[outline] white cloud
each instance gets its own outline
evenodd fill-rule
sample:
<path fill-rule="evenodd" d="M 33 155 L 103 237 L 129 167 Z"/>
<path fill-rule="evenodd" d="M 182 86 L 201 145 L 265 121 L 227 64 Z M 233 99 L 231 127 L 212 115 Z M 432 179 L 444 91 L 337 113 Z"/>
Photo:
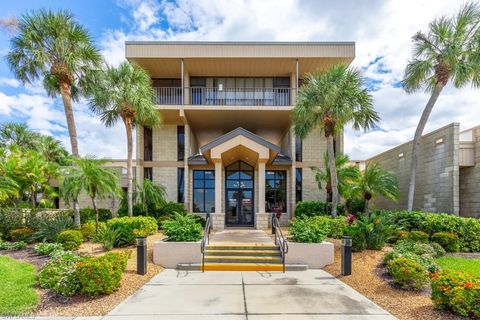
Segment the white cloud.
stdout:
<path fill-rule="evenodd" d="M 7 78 L 1 77 L 0 80 L 0 86 L 4 86 L 13 87 L 15 88 L 19 86 L 21 82 L 16 79 L 12 78 Z"/>

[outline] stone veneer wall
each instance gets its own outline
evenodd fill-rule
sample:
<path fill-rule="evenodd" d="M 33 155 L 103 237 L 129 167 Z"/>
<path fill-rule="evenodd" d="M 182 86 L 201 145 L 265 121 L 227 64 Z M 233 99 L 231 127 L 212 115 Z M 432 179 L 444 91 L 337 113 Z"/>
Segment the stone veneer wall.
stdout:
<path fill-rule="evenodd" d="M 460 190 L 460 216 L 480 218 L 480 126 L 472 129 L 473 130 L 474 152 L 475 163 L 473 167 L 460 168 L 460 176 L 459 180 Z"/>
<path fill-rule="evenodd" d="M 414 209 L 435 212 L 444 212 L 458 215 L 460 210 L 459 199 L 459 123 L 453 123 L 423 136 L 419 150 L 414 201 Z M 367 163 L 375 162 L 380 164 L 383 168 L 392 172 L 396 175 L 399 183 L 400 197 L 397 203 L 379 197 L 374 203 L 377 208 L 388 209 L 406 209 L 407 205 L 410 165 L 412 142 L 410 141 L 367 160 Z M 439 143 L 439 139 L 444 140 Z"/>

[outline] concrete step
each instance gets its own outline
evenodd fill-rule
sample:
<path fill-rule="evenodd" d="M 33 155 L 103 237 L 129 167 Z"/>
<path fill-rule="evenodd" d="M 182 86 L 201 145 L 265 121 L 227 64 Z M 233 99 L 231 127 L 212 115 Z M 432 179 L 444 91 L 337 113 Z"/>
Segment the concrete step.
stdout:
<path fill-rule="evenodd" d="M 220 256 L 222 255 L 213 256 L 205 255 L 205 261 L 209 263 L 282 263 L 282 258 L 277 256 L 257 256 L 249 255 L 239 256 L 241 255 L 233 256 Z"/>
<path fill-rule="evenodd" d="M 237 264 L 229 263 L 205 263 L 205 271 L 279 271 L 283 271 L 283 264 L 266 264 L 244 263 L 235 263 Z M 192 271 L 201 271 L 202 267 L 201 264 L 189 264 L 181 263 L 177 265 L 177 270 Z M 308 265 L 298 264 L 286 264 L 286 271 L 304 271 L 308 270 Z"/>
<path fill-rule="evenodd" d="M 278 250 L 244 250 L 214 249 L 206 249 L 205 254 L 210 256 L 237 255 L 246 255 L 267 256 L 281 256 L 281 252 Z"/>
<path fill-rule="evenodd" d="M 279 247 L 273 244 L 209 244 L 211 245 L 207 245 L 206 249 L 209 250 L 263 250 L 261 251 L 268 250 L 279 250 Z"/>

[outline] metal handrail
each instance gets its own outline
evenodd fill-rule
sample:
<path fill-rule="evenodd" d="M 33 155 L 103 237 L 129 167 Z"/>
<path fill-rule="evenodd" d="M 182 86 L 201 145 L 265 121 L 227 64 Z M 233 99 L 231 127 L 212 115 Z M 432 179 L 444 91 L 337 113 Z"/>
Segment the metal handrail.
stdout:
<path fill-rule="evenodd" d="M 218 105 L 257 106 L 289 106 L 291 98 L 291 88 L 286 87 L 279 88 L 275 87 L 267 88 L 233 88 L 203 87 L 191 87 L 186 89 L 189 95 L 190 100 L 189 104 L 194 105 Z"/>
<path fill-rule="evenodd" d="M 201 243 L 202 265 L 202 272 L 204 272 L 205 258 L 205 251 L 206 247 L 209 243 L 209 239 L 211 230 L 212 230 L 211 219 L 210 214 L 207 213 L 206 218 L 206 222 L 204 230 L 204 232 Z"/>
<path fill-rule="evenodd" d="M 289 248 L 288 246 L 288 242 L 284 236 L 282 231 L 280 225 L 279 221 L 275 212 L 273 212 L 272 215 L 272 231 L 274 232 L 275 236 L 275 243 L 280 249 L 282 257 L 283 271 L 285 274 L 286 268 L 285 261 L 285 257 L 288 252 Z"/>

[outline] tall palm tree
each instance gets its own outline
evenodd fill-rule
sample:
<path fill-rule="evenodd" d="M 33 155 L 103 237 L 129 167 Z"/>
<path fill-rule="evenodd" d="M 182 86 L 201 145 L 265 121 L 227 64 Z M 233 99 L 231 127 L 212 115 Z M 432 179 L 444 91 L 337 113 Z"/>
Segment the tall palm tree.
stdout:
<path fill-rule="evenodd" d="M 61 193 L 65 196 L 64 199 L 68 199 L 74 201 L 78 200 L 78 196 L 81 191 L 85 191 L 92 201 L 92 205 L 96 215 L 96 226 L 98 231 L 98 211 L 96 203 L 96 199 L 105 197 L 109 195 L 118 196 L 121 194 L 121 189 L 119 183 L 119 178 L 115 171 L 111 169 L 103 167 L 106 161 L 86 156 L 88 157 L 74 159 L 74 166 L 71 167 L 61 186 Z"/>
<path fill-rule="evenodd" d="M 72 99 L 77 100 L 87 80 L 85 76 L 93 69 L 99 68 L 102 60 L 99 52 L 95 47 L 87 30 L 75 20 L 71 13 L 62 10 L 56 11 L 42 9 L 31 13 L 25 14 L 19 19 L 15 35 L 11 41 L 11 49 L 7 56 L 7 61 L 16 78 L 25 83 L 30 83 L 43 78 L 43 84 L 48 94 L 53 97 L 60 95 L 63 101 L 73 156 L 79 156 L 76 127 L 72 107 Z"/>
<path fill-rule="evenodd" d="M 339 202 L 338 189 L 338 178 L 335 163 L 334 138 L 343 128 L 347 124 L 351 123 L 355 129 L 367 129 L 373 126 L 379 119 L 377 112 L 373 108 L 371 96 L 364 87 L 363 79 L 357 69 L 338 64 L 333 66 L 323 73 L 319 72 L 307 75 L 300 91 L 297 103 L 293 111 L 292 118 L 296 135 L 303 138 L 316 128 L 321 128 L 327 140 L 327 151 L 329 162 L 329 168 L 331 176 L 332 198 L 332 216 L 337 216 L 337 206 Z"/>
<path fill-rule="evenodd" d="M 39 135 L 31 131 L 26 124 L 20 123 L 15 123 L 11 122 L 0 125 L 0 147 L 7 147 L 11 145 L 16 145 L 23 149 L 34 149 L 36 145 L 36 141 Z"/>
<path fill-rule="evenodd" d="M 399 196 L 398 185 L 396 176 L 385 170 L 377 163 L 368 163 L 363 172 L 360 173 L 356 182 L 352 187 L 352 194 L 362 197 L 365 201 L 365 210 L 367 215 L 369 215 L 369 208 L 370 200 L 376 196 L 380 195 L 388 199 L 396 201 Z"/>
<path fill-rule="evenodd" d="M 417 164 L 418 150 L 422 134 L 431 112 L 444 87 L 450 80 L 457 89 L 470 84 L 475 88 L 480 87 L 480 8 L 477 2 L 464 5 L 455 17 L 442 17 L 430 22 L 428 33 L 419 32 L 413 36 L 413 57 L 407 64 L 403 81 L 403 88 L 408 93 L 413 93 L 423 89 L 431 95 L 423 111 L 415 132 L 412 149 L 408 199 L 408 210 L 412 211 L 415 191 L 415 179 Z"/>
<path fill-rule="evenodd" d="M 153 103 L 153 93 L 150 76 L 141 68 L 134 64 L 126 62 L 117 67 L 107 66 L 106 70 L 98 75 L 94 86 L 92 86 L 90 105 L 92 111 L 100 116 L 102 122 L 108 127 L 115 125 L 121 119 L 125 125 L 127 140 L 127 167 L 128 189 L 127 195 L 128 203 L 128 215 L 132 217 L 133 211 L 133 185 L 132 162 L 133 143 L 132 142 L 132 130 L 136 124 L 149 125 L 154 125 L 160 122 L 160 116 Z"/>
<path fill-rule="evenodd" d="M 11 176 L 10 167 L 8 164 L 8 152 L 6 148 L 0 147 L 0 204 L 6 203 L 9 200 L 16 199 L 19 195 L 20 187 L 16 181 Z"/>
<path fill-rule="evenodd" d="M 36 144 L 35 149 L 43 155 L 48 162 L 53 162 L 63 166 L 70 164 L 69 152 L 65 149 L 60 141 L 50 136 L 44 135 L 40 135 Z"/>
<path fill-rule="evenodd" d="M 335 158 L 335 166 L 337 171 L 338 183 L 338 187 L 339 195 L 343 197 L 347 197 L 348 196 L 353 182 L 357 180 L 360 173 L 357 167 L 349 164 L 349 156 L 342 154 L 337 154 Z M 322 190 L 324 183 L 327 196 L 327 202 L 332 203 L 332 190 L 331 183 L 330 170 L 328 166 L 329 162 L 327 152 L 324 155 L 325 166 L 326 166 L 324 170 L 314 167 L 311 169 L 315 171 L 315 179 L 317 183 L 320 190 Z"/>

